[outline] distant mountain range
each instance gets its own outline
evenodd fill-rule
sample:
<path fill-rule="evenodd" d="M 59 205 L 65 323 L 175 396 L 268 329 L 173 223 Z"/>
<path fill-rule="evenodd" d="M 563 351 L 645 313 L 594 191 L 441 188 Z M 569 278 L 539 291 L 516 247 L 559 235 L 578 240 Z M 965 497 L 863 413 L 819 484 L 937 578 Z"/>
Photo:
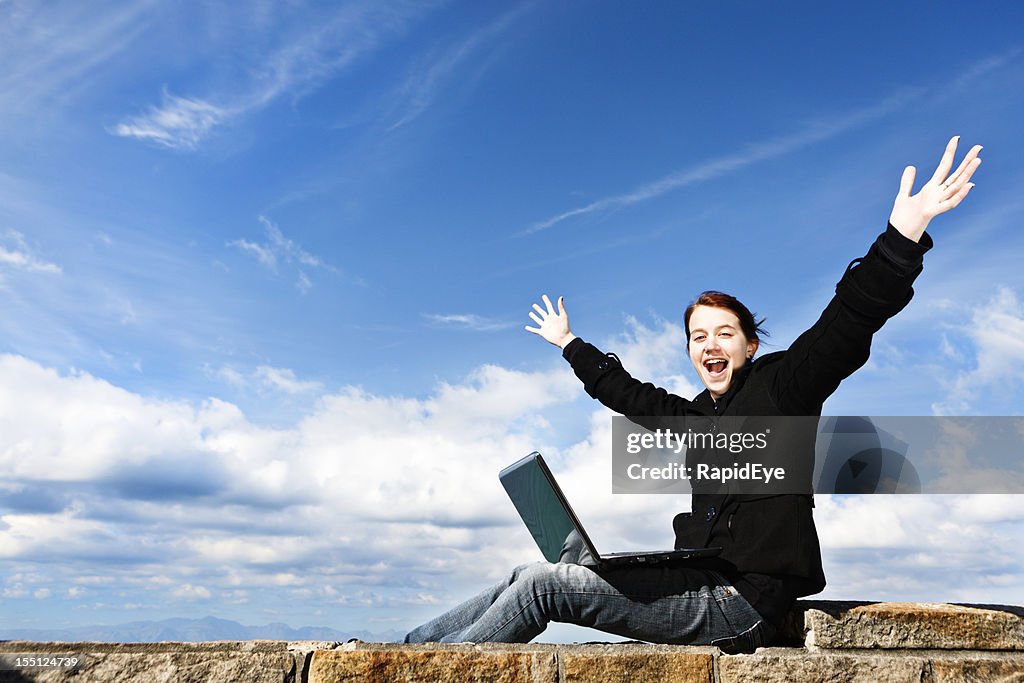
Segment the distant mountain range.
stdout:
<path fill-rule="evenodd" d="M 85 626 L 66 629 L 8 629 L 0 627 L 0 640 L 96 642 L 159 642 L 163 641 L 186 642 L 229 640 L 272 640 L 295 641 L 307 640 L 344 642 L 354 637 L 367 642 L 391 642 L 401 640 L 406 633 L 397 631 L 388 631 L 373 633 L 366 631 L 343 632 L 327 627 L 307 627 L 293 628 L 283 623 L 273 623 L 263 626 L 246 626 L 234 621 L 210 617 L 198 619 L 173 618 L 160 621 L 140 621 L 108 626 Z"/>

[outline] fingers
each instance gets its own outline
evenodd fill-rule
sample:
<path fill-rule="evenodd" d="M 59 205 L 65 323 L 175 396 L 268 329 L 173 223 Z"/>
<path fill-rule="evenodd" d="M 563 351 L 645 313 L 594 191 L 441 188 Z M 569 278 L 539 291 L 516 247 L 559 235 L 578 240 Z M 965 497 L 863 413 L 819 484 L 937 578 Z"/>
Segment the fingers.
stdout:
<path fill-rule="evenodd" d="M 958 193 L 969 181 L 973 174 L 980 165 L 982 160 L 979 158 L 975 158 L 961 170 L 958 169 L 957 176 L 949 178 L 943 186 L 944 192 L 943 199 L 949 199 Z"/>
<path fill-rule="evenodd" d="M 529 312 L 529 317 L 537 324 L 543 326 L 548 317 L 555 316 L 566 316 L 566 311 L 564 305 L 564 297 L 559 296 L 558 303 L 558 311 L 557 314 L 552 303 L 548 295 L 544 294 L 542 300 L 546 307 L 545 308 L 535 302 L 532 306 L 533 310 Z"/>
<path fill-rule="evenodd" d="M 902 176 L 899 193 L 901 196 L 910 197 L 916 173 L 916 170 L 914 166 L 909 166 L 905 168 Z"/>
<path fill-rule="evenodd" d="M 969 163 L 964 173 L 964 179 L 969 180 L 977 169 L 982 163 L 982 158 L 976 157 Z"/>
<path fill-rule="evenodd" d="M 543 306 L 534 302 L 532 310 L 527 313 L 535 325 L 524 325 L 525 330 L 541 337 L 555 346 L 563 347 L 576 338 L 569 328 L 569 322 L 564 303 L 564 297 L 558 296 L 558 311 L 556 312 L 551 300 L 545 293 L 542 297 Z"/>
<path fill-rule="evenodd" d="M 937 213 L 943 213 L 957 207 L 975 186 L 975 183 L 965 183 L 953 196 L 946 200 L 939 203 L 937 207 Z"/>
<path fill-rule="evenodd" d="M 952 166 L 960 136 L 954 136 L 949 142 L 937 168 L 932 178 L 935 183 L 941 183 L 946 177 Z"/>
<path fill-rule="evenodd" d="M 969 166 L 978 156 L 983 147 L 979 145 L 975 145 L 968 153 L 954 173 L 944 180 L 947 187 L 956 182 Z M 973 168 L 978 168 L 976 163 Z M 980 164 L 980 159 L 978 159 L 978 164 Z M 974 173 L 972 169 L 969 173 Z"/>

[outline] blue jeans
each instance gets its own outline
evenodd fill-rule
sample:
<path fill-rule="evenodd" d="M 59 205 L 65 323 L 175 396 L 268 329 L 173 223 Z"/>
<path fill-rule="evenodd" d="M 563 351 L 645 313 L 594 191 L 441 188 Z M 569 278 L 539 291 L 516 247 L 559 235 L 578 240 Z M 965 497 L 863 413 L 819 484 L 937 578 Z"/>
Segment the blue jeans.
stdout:
<path fill-rule="evenodd" d="M 723 577 L 715 572 L 684 567 L 642 566 L 597 570 L 576 564 L 538 562 L 518 566 L 501 581 L 448 612 L 414 629 L 405 637 L 405 643 L 434 642 L 528 642 L 544 631 L 550 621 L 565 622 L 593 628 L 627 638 L 657 643 L 715 645 L 728 652 L 748 652 L 769 642 L 775 631 Z"/>

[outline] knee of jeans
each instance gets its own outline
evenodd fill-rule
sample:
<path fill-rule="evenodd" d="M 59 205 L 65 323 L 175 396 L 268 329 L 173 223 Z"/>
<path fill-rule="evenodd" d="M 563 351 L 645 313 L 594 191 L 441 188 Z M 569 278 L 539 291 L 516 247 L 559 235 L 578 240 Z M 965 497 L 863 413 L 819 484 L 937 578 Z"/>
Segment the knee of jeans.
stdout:
<path fill-rule="evenodd" d="M 533 587 L 551 584 L 552 580 L 557 580 L 557 570 L 559 565 L 546 562 L 534 562 L 517 567 L 515 583 L 528 587 Z"/>
<path fill-rule="evenodd" d="M 530 576 L 537 571 L 537 567 L 550 564 L 546 562 L 536 561 L 538 562 L 530 562 L 521 564 L 515 567 L 512 571 L 510 577 L 509 585 L 522 581 L 526 577 Z"/>

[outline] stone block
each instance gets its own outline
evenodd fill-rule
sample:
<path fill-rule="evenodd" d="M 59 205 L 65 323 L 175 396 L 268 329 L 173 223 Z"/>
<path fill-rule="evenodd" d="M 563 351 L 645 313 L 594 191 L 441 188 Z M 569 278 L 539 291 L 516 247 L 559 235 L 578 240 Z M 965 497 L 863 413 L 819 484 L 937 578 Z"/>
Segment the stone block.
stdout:
<path fill-rule="evenodd" d="M 1024 681 L 1024 654 L 1012 652 L 954 652 L 938 650 L 924 651 L 809 651 L 789 648 L 765 648 L 749 655 L 720 655 L 718 659 L 719 683 L 735 683 L 751 681 L 766 683 L 825 681 L 840 683 L 1006 683 Z"/>
<path fill-rule="evenodd" d="M 314 652 L 309 673 L 309 683 L 352 683 L 441 681 L 511 683 L 558 683 L 558 672 L 554 646 L 519 645 L 427 644 L 413 645 L 349 643 L 339 649 Z"/>
<path fill-rule="evenodd" d="M 666 646 L 631 644 L 616 644 L 612 645 L 568 645 L 559 647 L 559 657 L 562 683 L 602 683 L 608 681 L 628 681 L 632 683 L 714 683 L 714 654 L 719 651 L 715 648 Z"/>
<path fill-rule="evenodd" d="M 73 669 L 24 669 L 0 671 L 0 680 L 43 682 L 74 681 L 78 683 L 107 683 L 115 680 L 121 683 L 204 683 L 208 681 L 251 681 L 257 683 L 294 683 L 302 665 L 284 641 L 232 641 L 197 643 L 23 643 L 3 642 L 0 651 L 8 656 L 15 653 L 70 657 L 78 656 L 82 663 Z"/>
<path fill-rule="evenodd" d="M 940 656 L 933 656 L 931 660 L 931 678 L 929 683 L 1024 683 L 1024 654 L 1010 653 L 951 653 Z"/>
<path fill-rule="evenodd" d="M 885 653 L 874 654 L 814 653 L 786 648 L 763 648 L 751 655 L 722 655 L 718 657 L 719 683 L 747 683 L 752 680 L 761 683 L 791 683 L 801 681 L 827 681 L 835 683 L 920 683 L 927 680 L 929 661 L 926 656 Z"/>
<path fill-rule="evenodd" d="M 803 612 L 803 629 L 806 634 L 805 644 L 810 649 L 941 649 L 994 651 L 999 650 L 1024 650 L 1024 608 L 1008 606 L 975 606 L 938 603 L 858 603 L 821 602 L 806 603 Z"/>

